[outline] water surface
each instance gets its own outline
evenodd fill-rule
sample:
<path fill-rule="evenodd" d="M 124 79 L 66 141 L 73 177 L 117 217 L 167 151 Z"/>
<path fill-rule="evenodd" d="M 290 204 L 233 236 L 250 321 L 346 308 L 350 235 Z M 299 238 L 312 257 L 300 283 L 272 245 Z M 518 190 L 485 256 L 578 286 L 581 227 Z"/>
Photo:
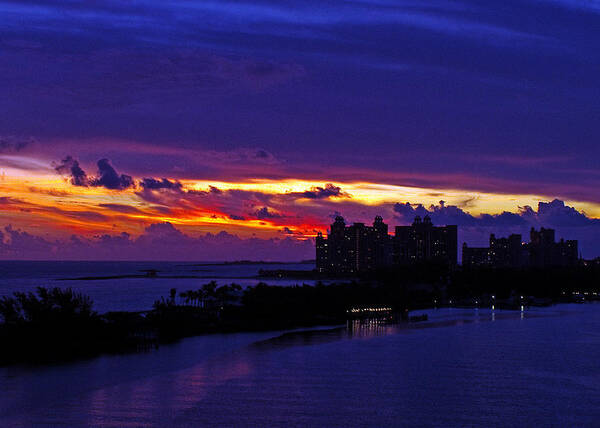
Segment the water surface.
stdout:
<path fill-rule="evenodd" d="M 7 426 L 166 426 L 183 427 L 206 426 L 309 426 L 345 427 L 350 426 L 598 426 L 600 409 L 600 305 L 562 305 L 523 312 L 455 309 L 431 310 L 429 322 L 411 325 L 389 326 L 373 323 L 312 331 L 218 335 L 190 338 L 150 353 L 119 356 L 105 356 L 78 363 L 36 368 L 16 367 L 0 369 L 0 421 Z"/>
<path fill-rule="evenodd" d="M 268 269 L 312 270 L 313 265 L 300 263 L 290 264 L 213 264 L 170 262 L 135 262 L 61 261 L 41 262 L 21 261 L 0 261 L 0 296 L 11 294 L 15 291 L 34 291 L 36 287 L 70 287 L 91 297 L 94 302 L 94 309 L 101 313 L 120 310 L 133 311 L 151 309 L 153 302 L 163 296 L 167 296 L 171 288 L 176 288 L 178 292 L 197 288 L 213 279 L 220 285 L 234 282 L 244 286 L 256 285 L 260 281 L 273 285 L 315 284 L 310 280 L 267 278 L 262 279 L 257 277 L 260 269 Z M 143 275 L 145 270 L 158 270 L 158 278 L 114 278 L 99 280 L 81 280 L 76 278 L 132 276 Z"/>

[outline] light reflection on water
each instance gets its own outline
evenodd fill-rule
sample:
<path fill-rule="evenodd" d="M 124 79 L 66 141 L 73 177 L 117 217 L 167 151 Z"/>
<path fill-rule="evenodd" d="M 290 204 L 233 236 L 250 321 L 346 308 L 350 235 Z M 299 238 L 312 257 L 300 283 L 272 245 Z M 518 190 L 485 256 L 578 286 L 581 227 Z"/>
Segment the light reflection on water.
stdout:
<path fill-rule="evenodd" d="M 430 321 L 418 323 L 389 324 L 380 320 L 353 321 L 344 326 L 292 332 L 215 335 L 188 339 L 146 354 L 107 356 L 77 363 L 50 367 L 0 369 L 0 425 L 13 426 L 242 426 L 473 426 L 594 426 L 600 416 L 600 368 L 597 363 L 600 353 L 600 307 L 593 305 L 568 306 L 519 311 L 444 309 L 427 311 Z"/>

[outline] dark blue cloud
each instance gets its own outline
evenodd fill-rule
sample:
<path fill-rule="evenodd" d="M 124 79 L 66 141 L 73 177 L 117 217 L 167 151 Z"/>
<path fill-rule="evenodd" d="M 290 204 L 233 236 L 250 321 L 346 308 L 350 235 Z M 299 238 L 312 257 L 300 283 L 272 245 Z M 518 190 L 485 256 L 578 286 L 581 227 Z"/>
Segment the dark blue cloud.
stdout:
<path fill-rule="evenodd" d="M 343 192 L 341 188 L 330 183 L 327 183 L 324 187 L 316 186 L 307 191 L 301 192 L 292 193 L 290 194 L 296 197 L 301 197 L 309 199 L 325 199 L 333 197 L 350 197 L 347 193 Z"/>
<path fill-rule="evenodd" d="M 261 220 L 269 219 L 282 218 L 283 216 L 279 213 L 275 212 L 271 210 L 270 211 L 268 207 L 262 207 L 254 212 L 252 215 Z"/>
<path fill-rule="evenodd" d="M 118 174 L 108 159 L 101 159 L 97 162 L 98 172 L 97 176 L 88 176 L 85 171 L 81 168 L 79 162 L 69 155 L 59 163 L 54 164 L 54 169 L 60 174 L 70 177 L 70 183 L 75 186 L 81 186 L 104 187 L 113 190 L 123 190 L 131 187 L 135 187 L 135 182 L 131 176 L 123 174 Z"/>
<path fill-rule="evenodd" d="M 182 185 L 179 181 L 175 181 L 164 178 L 160 179 L 148 178 L 144 178 L 138 183 L 143 189 L 156 190 L 164 189 L 175 190 L 182 190 Z"/>
<path fill-rule="evenodd" d="M 94 178 L 90 181 L 90 185 L 115 190 L 122 190 L 136 186 L 131 176 L 117 173 L 110 163 L 109 159 L 102 159 L 97 162 L 98 170 L 98 176 Z"/>
<path fill-rule="evenodd" d="M 438 205 L 432 205 L 427 208 L 421 204 L 401 203 L 395 204 L 393 209 L 397 219 L 406 222 L 412 222 L 415 216 L 429 216 L 435 224 L 453 224 L 461 226 L 507 227 L 517 226 L 570 227 L 578 227 L 595 226 L 600 234 L 600 219 L 589 218 L 584 213 L 566 205 L 563 201 L 556 199 L 550 202 L 539 202 L 537 211 L 529 206 L 521 207 L 518 213 L 506 212 L 492 215 L 484 213 L 476 216 L 464 211 L 459 206 L 447 205 L 444 201 L 440 201 Z"/>
<path fill-rule="evenodd" d="M 233 220 L 245 220 L 245 217 L 239 215 L 233 214 L 229 214 L 229 218 Z"/>
<path fill-rule="evenodd" d="M 70 183 L 75 186 L 89 186 L 88 176 L 79 164 L 79 162 L 69 155 L 60 162 L 55 165 L 55 169 L 59 174 L 69 176 L 70 178 Z"/>

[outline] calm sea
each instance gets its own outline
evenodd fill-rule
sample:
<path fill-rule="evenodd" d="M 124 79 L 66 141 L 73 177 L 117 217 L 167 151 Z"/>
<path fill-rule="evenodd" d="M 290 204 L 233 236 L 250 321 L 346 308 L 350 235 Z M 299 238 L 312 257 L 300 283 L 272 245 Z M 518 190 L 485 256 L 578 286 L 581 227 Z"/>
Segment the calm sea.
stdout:
<path fill-rule="evenodd" d="M 178 292 L 198 288 L 205 283 L 215 279 L 220 285 L 235 282 L 243 286 L 255 285 L 262 280 L 257 278 L 260 269 L 277 269 L 310 270 L 315 266 L 308 264 L 215 264 L 167 262 L 62 262 L 0 261 L 0 296 L 11 294 L 15 291 L 34 291 L 37 286 L 52 287 L 70 287 L 91 297 L 94 302 L 94 309 L 100 313 L 118 310 L 146 310 L 151 308 L 154 301 L 163 296 L 167 296 L 171 288 L 176 288 Z M 94 280 L 77 280 L 79 278 L 144 275 L 146 270 L 157 270 L 157 277 L 121 278 Z M 261 279 L 272 285 L 291 285 L 299 283 L 313 284 L 314 280 L 274 279 Z"/>
<path fill-rule="evenodd" d="M 0 369 L 0 425 L 8 427 L 51 426 L 80 427 L 202 427 L 206 426 L 295 427 L 405 426 L 414 427 L 599 427 L 600 419 L 600 305 L 564 305 L 522 312 L 448 309 L 428 311 L 429 321 L 412 325 L 390 326 L 367 324 L 303 332 L 214 335 L 192 338 L 147 353 L 118 356 L 104 356 L 82 362 L 46 367 L 13 367 Z"/>

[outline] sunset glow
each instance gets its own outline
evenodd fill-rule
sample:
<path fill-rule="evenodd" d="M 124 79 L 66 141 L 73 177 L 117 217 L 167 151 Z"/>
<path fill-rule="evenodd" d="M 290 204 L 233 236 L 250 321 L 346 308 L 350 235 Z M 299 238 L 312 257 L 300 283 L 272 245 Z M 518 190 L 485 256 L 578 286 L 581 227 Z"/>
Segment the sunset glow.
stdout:
<path fill-rule="evenodd" d="M 66 235 L 74 233 L 89 235 L 124 231 L 136 235 L 153 223 L 170 222 L 191 235 L 226 230 L 243 236 L 278 237 L 284 229 L 295 239 L 313 238 L 317 231 L 326 231 L 332 212 L 344 212 L 351 221 L 370 221 L 377 212 L 394 221 L 393 204 L 409 202 L 437 206 L 442 200 L 447 205 L 455 205 L 475 216 L 482 214 L 499 214 L 505 211 L 516 212 L 520 207 L 533 206 L 549 198 L 538 195 L 477 192 L 455 189 L 410 187 L 368 182 L 345 182 L 292 179 L 277 180 L 258 178 L 234 182 L 220 180 L 166 179 L 181 184 L 181 188 L 175 192 L 163 189 L 154 191 L 151 198 L 145 196 L 140 186 L 119 190 L 88 186 L 75 186 L 57 173 L 47 173 L 51 165 L 44 167 L 43 162 L 32 160 L 30 164 L 38 166 L 40 170 L 25 170 L 14 168 L 3 168 L 0 186 L 4 201 L 0 207 L 3 222 L 25 230 L 41 232 L 45 235 Z M 568 200 L 564 202 L 593 217 L 600 217 L 600 204 Z M 339 191 L 321 196 L 303 193 L 328 187 Z"/>

